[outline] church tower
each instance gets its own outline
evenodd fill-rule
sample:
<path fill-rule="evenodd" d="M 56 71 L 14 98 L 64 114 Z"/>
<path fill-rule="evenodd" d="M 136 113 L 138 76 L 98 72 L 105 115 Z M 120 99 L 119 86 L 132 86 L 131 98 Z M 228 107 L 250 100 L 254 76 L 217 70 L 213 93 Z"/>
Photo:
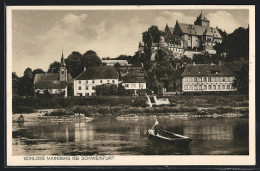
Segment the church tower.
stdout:
<path fill-rule="evenodd" d="M 197 25 L 205 27 L 210 27 L 210 21 L 203 15 L 202 10 L 200 15 L 199 15 L 194 23 L 194 25 Z"/>
<path fill-rule="evenodd" d="M 61 60 L 60 75 L 60 81 L 67 81 L 67 71 L 64 57 L 63 56 L 63 51 L 62 54 Z"/>

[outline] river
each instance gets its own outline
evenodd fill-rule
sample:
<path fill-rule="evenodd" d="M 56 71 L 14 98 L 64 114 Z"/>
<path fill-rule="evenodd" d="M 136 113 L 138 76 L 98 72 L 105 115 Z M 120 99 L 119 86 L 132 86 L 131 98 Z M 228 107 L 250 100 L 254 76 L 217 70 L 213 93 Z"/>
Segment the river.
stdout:
<path fill-rule="evenodd" d="M 70 122 L 66 123 L 58 122 L 26 122 L 23 124 L 13 123 L 12 148 L 13 155 L 23 155 L 27 156 L 36 155 L 120 155 L 249 155 L 249 129 L 248 118 L 239 117 L 233 118 L 190 118 L 158 119 L 161 127 L 166 130 L 190 137 L 192 141 L 188 147 L 181 147 L 147 138 L 147 130 L 152 127 L 155 119 L 120 120 L 111 117 L 100 117 L 90 122 Z"/>

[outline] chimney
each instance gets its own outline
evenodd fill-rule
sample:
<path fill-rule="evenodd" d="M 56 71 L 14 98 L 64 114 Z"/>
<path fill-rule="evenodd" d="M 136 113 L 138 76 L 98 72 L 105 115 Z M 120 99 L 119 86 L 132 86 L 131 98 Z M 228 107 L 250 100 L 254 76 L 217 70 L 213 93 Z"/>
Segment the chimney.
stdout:
<path fill-rule="evenodd" d="M 86 67 L 84 67 L 84 71 L 86 71 Z"/>
<path fill-rule="evenodd" d="M 195 66 L 195 62 L 193 62 L 194 67 Z"/>
<path fill-rule="evenodd" d="M 221 61 L 219 61 L 219 66 L 221 66 Z"/>

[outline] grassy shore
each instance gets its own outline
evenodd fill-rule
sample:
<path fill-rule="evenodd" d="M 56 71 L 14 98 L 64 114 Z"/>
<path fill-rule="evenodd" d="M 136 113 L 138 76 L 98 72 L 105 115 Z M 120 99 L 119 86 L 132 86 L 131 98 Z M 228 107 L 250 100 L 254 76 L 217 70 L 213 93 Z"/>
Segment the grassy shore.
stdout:
<path fill-rule="evenodd" d="M 175 95 L 177 96 L 168 97 L 170 102 L 175 105 L 169 106 L 161 106 L 149 108 L 144 106 L 146 99 L 145 97 L 103 97 L 81 98 L 53 99 L 36 99 L 32 98 L 28 99 L 15 99 L 13 105 L 13 109 L 14 113 L 29 113 L 38 109 L 48 108 L 57 109 L 58 111 L 51 112 L 50 115 L 72 115 L 76 113 L 81 113 L 86 115 L 84 116 L 111 115 L 116 116 L 132 114 L 143 115 L 141 116 L 158 115 L 180 114 L 201 115 L 227 114 L 231 113 L 242 114 L 248 115 L 249 112 L 248 107 L 248 96 L 242 95 Z M 40 102 L 43 101 L 43 104 Z"/>

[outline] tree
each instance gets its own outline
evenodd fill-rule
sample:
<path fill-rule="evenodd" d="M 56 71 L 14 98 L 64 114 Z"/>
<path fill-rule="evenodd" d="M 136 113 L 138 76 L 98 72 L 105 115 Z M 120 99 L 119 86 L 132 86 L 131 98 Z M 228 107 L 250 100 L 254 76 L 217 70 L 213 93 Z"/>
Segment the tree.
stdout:
<path fill-rule="evenodd" d="M 60 62 L 55 61 L 49 65 L 49 68 L 47 72 L 50 73 L 58 73 L 60 69 L 61 65 Z"/>
<path fill-rule="evenodd" d="M 34 82 L 33 74 L 31 68 L 26 68 L 24 72 L 24 73 L 23 77 L 20 78 L 18 82 L 18 94 L 21 96 L 32 96 L 34 94 L 33 89 L 33 80 Z"/>
<path fill-rule="evenodd" d="M 192 61 L 193 62 L 195 62 L 197 64 L 210 64 L 212 62 L 209 55 L 205 54 L 207 55 L 198 54 L 194 54 Z"/>
<path fill-rule="evenodd" d="M 18 96 L 18 90 L 19 78 L 14 71 L 13 73 L 12 71 L 12 96 L 14 97 Z"/>
<path fill-rule="evenodd" d="M 38 68 L 32 71 L 33 75 L 33 79 L 34 78 L 36 74 L 44 74 L 45 72 L 41 69 Z"/>
<path fill-rule="evenodd" d="M 181 40 L 182 32 L 178 22 L 177 20 L 175 26 L 173 33 L 172 34 L 172 38 L 171 42 L 174 44 L 181 45 Z"/>
<path fill-rule="evenodd" d="M 98 57 L 96 52 L 91 50 L 87 51 L 87 52 L 83 54 L 81 61 L 81 62 L 84 67 L 97 66 L 101 66 L 102 64 L 102 62 L 100 58 Z"/>
<path fill-rule="evenodd" d="M 81 63 L 82 54 L 81 54 L 78 52 L 74 51 L 65 59 L 66 67 L 69 73 L 71 74 L 72 78 L 74 78 L 78 76 L 81 72 L 83 72 L 84 67 L 83 66 Z"/>
<path fill-rule="evenodd" d="M 162 35 L 160 30 L 159 30 L 157 26 L 152 25 L 148 30 L 148 31 L 151 35 L 152 37 L 152 41 L 155 43 L 159 43 L 161 35 Z"/>
<path fill-rule="evenodd" d="M 114 67 L 120 67 L 121 66 L 118 62 L 114 64 Z"/>
<path fill-rule="evenodd" d="M 171 43 L 172 35 L 172 34 L 168 26 L 168 25 L 167 23 L 165 29 L 164 34 L 165 42 L 170 43 Z"/>
<path fill-rule="evenodd" d="M 155 57 L 156 61 L 165 61 L 165 59 L 169 58 L 169 57 L 166 50 L 162 48 L 158 50 L 157 51 L 156 56 Z"/>
<path fill-rule="evenodd" d="M 117 93 L 117 86 L 114 84 L 104 84 L 96 86 L 96 92 L 98 96 L 103 96 L 112 95 L 116 95 Z"/>

